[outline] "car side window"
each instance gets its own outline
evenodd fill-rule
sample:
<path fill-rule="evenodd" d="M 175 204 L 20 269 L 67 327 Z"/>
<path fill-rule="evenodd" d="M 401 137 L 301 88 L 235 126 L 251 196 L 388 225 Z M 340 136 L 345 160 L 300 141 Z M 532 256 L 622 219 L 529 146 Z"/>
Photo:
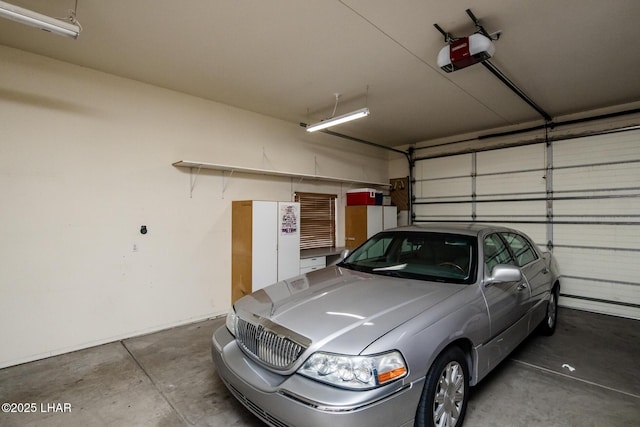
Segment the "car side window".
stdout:
<path fill-rule="evenodd" d="M 538 258 L 536 251 L 532 247 L 529 241 L 521 235 L 513 233 L 504 233 L 502 234 L 516 258 L 518 266 L 523 266 L 528 264 Z"/>
<path fill-rule="evenodd" d="M 489 274 L 496 265 L 501 264 L 516 265 L 507 247 L 498 234 L 492 234 L 485 237 L 483 245 L 484 247 L 484 261 Z"/>

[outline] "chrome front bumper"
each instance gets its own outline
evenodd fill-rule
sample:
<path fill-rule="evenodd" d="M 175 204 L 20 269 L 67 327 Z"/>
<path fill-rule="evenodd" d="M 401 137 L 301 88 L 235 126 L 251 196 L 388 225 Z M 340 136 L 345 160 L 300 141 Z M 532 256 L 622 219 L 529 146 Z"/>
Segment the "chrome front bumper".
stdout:
<path fill-rule="evenodd" d="M 407 384 L 398 382 L 379 389 L 364 391 L 345 390 L 322 384 L 299 375 L 281 376 L 265 369 L 246 356 L 240 349 L 226 327 L 222 326 L 212 336 L 212 356 L 219 375 L 232 394 L 252 412 L 270 426 L 277 427 L 317 427 L 389 426 L 413 427 L 414 415 L 419 402 L 424 380 Z"/>

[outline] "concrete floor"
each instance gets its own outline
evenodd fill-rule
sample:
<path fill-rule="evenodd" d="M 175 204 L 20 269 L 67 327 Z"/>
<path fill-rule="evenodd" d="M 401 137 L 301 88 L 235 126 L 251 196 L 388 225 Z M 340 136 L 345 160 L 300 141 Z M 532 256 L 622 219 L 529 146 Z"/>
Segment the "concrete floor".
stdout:
<path fill-rule="evenodd" d="M 265 426 L 230 396 L 215 372 L 210 355 L 210 336 L 215 328 L 224 323 L 224 318 L 210 320 L 0 370 L 0 402 L 26 403 L 33 413 L 0 413 L 0 426 Z M 553 337 L 532 336 L 476 388 L 472 389 L 465 426 L 640 426 L 640 322 L 561 308 L 557 332 Z"/>

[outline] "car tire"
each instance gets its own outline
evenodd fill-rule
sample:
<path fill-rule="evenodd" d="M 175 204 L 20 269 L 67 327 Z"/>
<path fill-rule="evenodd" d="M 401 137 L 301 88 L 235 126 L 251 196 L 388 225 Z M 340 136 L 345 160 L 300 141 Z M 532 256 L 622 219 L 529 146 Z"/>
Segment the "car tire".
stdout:
<path fill-rule="evenodd" d="M 459 347 L 450 347 L 438 356 L 428 372 L 417 411 L 415 425 L 419 427 L 432 427 L 437 426 L 460 427 L 463 422 L 469 396 L 469 372 L 465 355 Z"/>
<path fill-rule="evenodd" d="M 559 289 L 557 285 L 551 291 L 544 320 L 542 322 L 539 326 L 539 330 L 542 335 L 549 336 L 553 335 L 555 331 L 557 322 L 558 306 Z"/>

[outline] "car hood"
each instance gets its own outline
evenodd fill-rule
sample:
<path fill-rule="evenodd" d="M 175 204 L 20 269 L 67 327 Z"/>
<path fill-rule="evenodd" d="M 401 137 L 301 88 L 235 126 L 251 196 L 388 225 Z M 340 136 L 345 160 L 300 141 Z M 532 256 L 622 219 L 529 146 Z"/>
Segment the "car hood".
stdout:
<path fill-rule="evenodd" d="M 358 354 L 379 337 L 432 306 L 441 302 L 466 287 L 462 285 L 396 278 L 360 272 L 334 266 L 279 282 L 238 300 L 234 306 L 239 316 L 244 318 L 255 316 L 269 320 L 309 339 L 311 343 L 310 350 L 338 351 L 344 353 Z"/>

